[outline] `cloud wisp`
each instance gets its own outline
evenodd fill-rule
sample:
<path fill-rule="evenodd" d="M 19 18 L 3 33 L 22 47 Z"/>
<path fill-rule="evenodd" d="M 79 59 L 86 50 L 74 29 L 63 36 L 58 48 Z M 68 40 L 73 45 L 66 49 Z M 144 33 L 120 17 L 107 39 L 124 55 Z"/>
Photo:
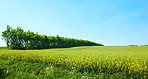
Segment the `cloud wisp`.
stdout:
<path fill-rule="evenodd" d="M 65 31 L 63 29 L 59 29 L 59 31 Z"/>
<path fill-rule="evenodd" d="M 105 40 L 99 40 L 96 42 L 101 43 L 105 42 L 103 41 Z"/>

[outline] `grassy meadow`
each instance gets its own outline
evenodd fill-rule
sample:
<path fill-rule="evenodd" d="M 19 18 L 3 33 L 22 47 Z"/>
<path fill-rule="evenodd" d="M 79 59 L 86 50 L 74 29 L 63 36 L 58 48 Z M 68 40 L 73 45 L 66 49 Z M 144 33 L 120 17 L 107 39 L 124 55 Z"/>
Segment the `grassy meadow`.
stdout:
<path fill-rule="evenodd" d="M 0 59 L 0 78 L 5 79 L 60 79 L 58 78 L 65 79 L 148 79 L 148 46 L 80 46 L 82 47 L 61 48 L 50 49 L 38 50 L 11 50 L 0 48 Z"/>

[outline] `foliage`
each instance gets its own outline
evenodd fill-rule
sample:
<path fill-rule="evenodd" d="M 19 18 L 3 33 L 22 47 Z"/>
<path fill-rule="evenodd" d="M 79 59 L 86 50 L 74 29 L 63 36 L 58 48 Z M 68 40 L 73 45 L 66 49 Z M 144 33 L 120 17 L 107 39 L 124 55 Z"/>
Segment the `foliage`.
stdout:
<path fill-rule="evenodd" d="M 131 46 L 139 46 L 137 45 L 128 45 Z"/>
<path fill-rule="evenodd" d="M 140 45 L 143 46 L 148 46 L 148 45 Z"/>
<path fill-rule="evenodd" d="M 13 49 L 40 49 L 55 48 L 73 47 L 76 46 L 91 46 L 95 45 L 102 46 L 104 45 L 100 44 L 86 40 L 81 40 L 83 39 L 78 40 L 78 39 L 69 38 L 59 37 L 58 35 L 56 36 L 49 36 L 43 35 L 29 31 L 28 29 L 28 31 L 24 31 L 22 28 L 18 27 L 15 29 L 14 29 L 8 25 L 7 26 L 7 30 L 6 30 L 3 32 L 2 33 L 3 40 L 6 42 L 8 48 Z"/>
<path fill-rule="evenodd" d="M 86 46 L 82 47 L 64 48 L 58 49 L 60 48 L 55 49 L 41 50 L 0 50 L 0 58 L 9 62 L 3 62 L 1 61 L 0 67 L 6 69 L 8 69 L 24 73 L 24 72 L 29 73 L 33 73 L 34 75 L 39 77 L 41 75 L 38 73 L 42 73 L 42 75 L 51 76 L 49 77 L 66 78 L 80 78 L 84 79 L 89 78 L 95 78 L 99 79 L 103 78 L 111 78 L 124 79 L 128 78 L 141 79 L 147 79 L 148 77 L 148 47 L 146 46 L 111 46 L 113 47 L 105 46 L 102 47 L 98 46 Z M 40 64 L 40 66 L 37 65 Z M 16 62 L 17 64 L 14 63 Z M 45 70 L 47 71 L 42 71 Z"/>

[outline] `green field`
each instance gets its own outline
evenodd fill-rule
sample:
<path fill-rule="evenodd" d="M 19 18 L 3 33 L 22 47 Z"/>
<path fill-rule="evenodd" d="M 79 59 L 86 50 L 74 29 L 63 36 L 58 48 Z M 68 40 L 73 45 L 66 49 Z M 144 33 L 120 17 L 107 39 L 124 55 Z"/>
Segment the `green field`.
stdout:
<path fill-rule="evenodd" d="M 11 79 L 60 79 L 58 78 L 67 79 L 106 79 L 148 79 L 148 46 L 81 46 L 83 47 L 62 48 L 49 49 L 41 50 L 0 50 L 0 74 L 1 74 L 0 78 Z"/>
<path fill-rule="evenodd" d="M 7 47 L 0 47 L 0 51 L 2 49 L 7 49 Z"/>

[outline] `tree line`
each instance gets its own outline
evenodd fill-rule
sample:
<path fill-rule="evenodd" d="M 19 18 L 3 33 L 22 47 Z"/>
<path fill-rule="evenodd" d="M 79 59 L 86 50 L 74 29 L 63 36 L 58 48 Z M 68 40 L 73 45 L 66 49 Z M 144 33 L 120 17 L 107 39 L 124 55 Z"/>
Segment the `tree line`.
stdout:
<path fill-rule="evenodd" d="M 2 39 L 6 42 L 7 46 L 7 48 L 14 49 L 41 49 L 56 48 L 74 47 L 75 46 L 91 46 L 95 45 L 102 46 L 104 45 L 100 44 L 90 41 L 86 40 L 69 38 L 59 37 L 58 35 L 56 36 L 49 36 L 38 34 L 37 32 L 35 33 L 31 31 L 27 30 L 29 31 L 25 31 L 20 27 L 16 27 L 18 28 L 14 29 L 8 25 L 7 26 L 7 30 L 3 31 L 1 36 L 3 37 Z"/>

